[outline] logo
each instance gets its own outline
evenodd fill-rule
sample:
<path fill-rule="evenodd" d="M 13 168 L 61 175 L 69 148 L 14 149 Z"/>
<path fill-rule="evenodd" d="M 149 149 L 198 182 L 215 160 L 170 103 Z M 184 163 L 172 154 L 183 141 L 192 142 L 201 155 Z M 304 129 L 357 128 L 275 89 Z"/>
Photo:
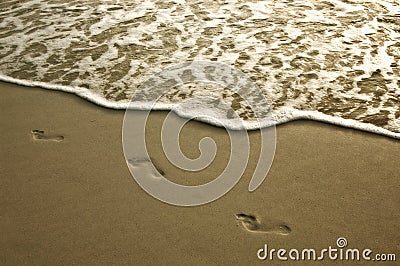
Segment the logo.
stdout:
<path fill-rule="evenodd" d="M 272 163 L 275 151 L 276 135 L 275 123 L 271 118 L 269 105 L 266 97 L 253 81 L 243 73 L 225 64 L 212 61 L 193 61 L 171 66 L 151 76 L 135 91 L 125 112 L 122 131 L 122 138 L 124 154 L 129 169 L 136 182 L 150 195 L 166 203 L 181 206 L 195 206 L 211 202 L 219 198 L 231 190 L 240 179 L 248 163 L 250 148 L 247 129 L 260 129 L 261 143 L 259 159 L 248 188 L 250 192 L 258 188 L 266 177 Z M 203 138 L 199 143 L 200 156 L 194 160 L 185 156 L 179 146 L 179 134 L 185 124 L 189 121 L 194 119 L 204 121 L 225 128 L 229 135 L 231 150 L 229 161 L 221 174 L 209 183 L 193 186 L 187 186 L 174 183 L 164 177 L 156 168 L 152 162 L 146 148 L 146 123 L 151 110 L 172 109 L 163 122 L 161 133 L 162 147 L 167 159 L 178 168 L 188 171 L 200 171 L 210 165 L 214 159 L 217 151 L 216 143 L 210 138 Z M 165 96 L 172 91 L 186 91 L 190 97 L 183 97 L 177 101 L 166 101 Z M 178 121 L 172 118 L 171 112 L 175 113 L 184 119 Z M 137 109 L 143 110 L 142 115 L 137 115 Z"/>
<path fill-rule="evenodd" d="M 348 245 L 347 239 L 343 237 L 339 237 L 336 242 L 336 246 L 328 246 L 327 248 L 319 249 L 310 248 L 298 249 L 294 248 L 290 249 L 282 248 L 271 248 L 266 244 L 256 252 L 259 260 L 263 260 L 294 261 L 315 261 L 328 260 L 337 261 L 335 260 L 344 261 L 368 261 L 375 262 L 396 261 L 396 253 L 375 253 L 370 248 L 361 249 L 350 247 L 352 248 L 347 247 Z"/>

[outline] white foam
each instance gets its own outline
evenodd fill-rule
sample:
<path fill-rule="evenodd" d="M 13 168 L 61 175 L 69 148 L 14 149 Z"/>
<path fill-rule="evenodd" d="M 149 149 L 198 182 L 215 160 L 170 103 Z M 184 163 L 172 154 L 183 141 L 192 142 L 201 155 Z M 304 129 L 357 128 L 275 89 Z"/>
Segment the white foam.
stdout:
<path fill-rule="evenodd" d="M 204 1 L 197 3 L 181 0 L 159 7 L 163 2 L 126 0 L 97 3 L 87 0 L 60 3 L 52 0 L 29 0 L 21 4 L 17 1 L 9 1 L 10 5 L 0 10 L 0 80 L 27 86 L 34 86 L 72 93 L 104 107 L 122 110 L 128 106 L 129 98 L 135 90 L 148 76 L 170 65 L 193 60 L 216 60 L 246 72 L 272 102 L 272 115 L 276 124 L 298 119 L 311 119 L 399 138 L 400 124 L 398 100 L 400 93 L 399 67 L 392 67 L 400 64 L 400 49 L 394 46 L 400 38 L 400 34 L 395 21 L 399 19 L 400 6 L 397 0 L 355 1 L 329 0 L 321 2 L 312 0 L 280 1 Z M 356 83 L 370 78 L 378 69 L 381 73 L 385 94 L 376 99 L 373 89 L 364 91 Z M 383 128 L 360 122 L 369 115 L 375 115 L 387 112 L 388 123 Z M 342 106 L 327 106 L 328 111 L 323 115 L 327 95 L 343 101 Z M 179 98 L 175 98 L 169 102 L 165 99 L 157 104 L 155 108 L 169 110 Z M 353 117 L 360 101 L 367 110 L 353 120 L 338 117 Z M 131 107 L 137 109 L 149 109 L 146 103 L 135 102 Z M 32 45 L 40 43 L 45 46 L 45 51 L 36 52 Z M 247 129 L 255 129 L 259 127 L 257 123 L 244 121 Z M 107 51 L 90 53 L 104 44 L 108 45 Z M 211 27 L 220 31 L 210 34 L 204 34 Z M 166 44 L 162 37 L 168 37 L 173 45 Z M 303 75 L 314 75 L 318 77 L 307 78 Z M 33 81 L 19 79 L 26 76 Z M 201 39 L 205 44 L 197 44 Z M 185 115 L 185 110 L 181 110 L 181 115 Z M 266 121 L 262 126 L 270 125 Z M 219 116 L 216 109 L 214 115 Z"/>
<path fill-rule="evenodd" d="M 359 122 L 359 121 L 330 116 L 316 111 L 303 111 L 292 108 L 282 108 L 279 113 L 272 114 L 273 122 L 269 119 L 268 122 L 254 123 L 242 122 L 246 130 L 254 130 L 280 124 L 286 123 L 291 121 L 303 119 L 319 121 L 339 126 L 351 128 L 387 136 L 396 139 L 400 139 L 400 133 L 396 133 L 373 125 Z M 169 110 L 174 109 L 174 105 L 172 104 L 159 103 L 154 106 L 150 106 L 139 102 L 127 103 L 115 102 L 109 101 L 87 89 L 76 87 L 56 85 L 47 83 L 23 80 L 0 75 L 0 80 L 2 81 L 30 87 L 35 87 L 66 92 L 74 94 L 100 106 L 113 109 L 126 109 L 128 108 L 136 110 L 147 110 L 151 109 L 156 110 Z M 190 117 L 196 114 L 196 108 L 184 110 L 176 108 L 175 112 L 179 115 L 185 117 L 189 116 Z M 197 120 L 220 127 L 222 124 L 218 123 L 216 119 L 212 118 L 202 117 Z M 224 121 L 228 129 L 234 130 L 241 129 L 241 125 L 232 124 L 228 121 Z M 219 116 L 218 109 L 214 111 L 215 116 Z M 208 116 L 212 116 L 213 112 L 209 109 Z"/>

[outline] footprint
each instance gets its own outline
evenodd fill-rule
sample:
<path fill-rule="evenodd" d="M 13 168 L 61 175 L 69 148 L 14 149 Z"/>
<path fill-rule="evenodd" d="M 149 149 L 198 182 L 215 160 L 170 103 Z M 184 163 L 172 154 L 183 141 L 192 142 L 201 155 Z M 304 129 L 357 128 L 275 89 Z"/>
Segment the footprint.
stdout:
<path fill-rule="evenodd" d="M 143 173 L 147 175 L 157 179 L 161 179 L 165 174 L 160 168 L 155 166 L 150 160 L 146 159 L 128 159 L 128 162 L 131 167 L 135 169 L 143 171 Z"/>
<path fill-rule="evenodd" d="M 44 131 L 40 130 L 32 130 L 31 133 L 34 140 L 44 140 L 60 142 L 60 141 L 64 140 L 64 137 L 60 135 L 46 135 Z"/>
<path fill-rule="evenodd" d="M 284 235 L 288 235 L 291 231 L 290 227 L 284 224 L 280 223 L 263 223 L 256 218 L 255 216 L 241 213 L 240 214 L 236 214 L 236 219 L 240 221 L 242 225 L 247 231 L 257 233 L 270 233 Z"/>

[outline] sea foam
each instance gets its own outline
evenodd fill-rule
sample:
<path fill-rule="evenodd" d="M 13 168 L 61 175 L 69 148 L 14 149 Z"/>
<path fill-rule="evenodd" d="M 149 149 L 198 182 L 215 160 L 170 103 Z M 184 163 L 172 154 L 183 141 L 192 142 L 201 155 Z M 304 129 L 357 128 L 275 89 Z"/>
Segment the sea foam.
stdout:
<path fill-rule="evenodd" d="M 0 80 L 27 86 L 34 86 L 73 93 L 101 106 L 117 109 L 133 108 L 138 109 L 148 109 L 152 107 L 138 101 L 128 104 L 131 97 L 145 80 L 166 67 L 188 61 L 205 60 L 221 62 L 241 71 L 254 81 L 269 101 L 271 120 L 260 124 L 250 119 L 242 122 L 248 130 L 298 119 L 311 119 L 381 134 L 400 139 L 400 6 L 395 0 L 363 1 L 344 1 L 340 0 L 318 1 L 262 1 L 254 2 L 220 1 L 103 1 L 99 3 L 86 0 L 77 0 L 68 2 L 35 0 L 22 2 L 13 0 L 0 3 Z M 222 90 L 198 91 L 194 88 L 179 87 L 166 94 L 153 108 L 160 110 L 171 110 L 184 98 L 204 94 L 222 99 L 227 91 Z M 174 109 L 181 116 L 193 115 L 197 109 Z M 202 117 L 202 121 L 215 124 L 215 120 Z M 216 118 L 220 117 L 218 110 L 209 110 Z M 226 102 L 237 100 L 231 95 L 227 95 Z"/>

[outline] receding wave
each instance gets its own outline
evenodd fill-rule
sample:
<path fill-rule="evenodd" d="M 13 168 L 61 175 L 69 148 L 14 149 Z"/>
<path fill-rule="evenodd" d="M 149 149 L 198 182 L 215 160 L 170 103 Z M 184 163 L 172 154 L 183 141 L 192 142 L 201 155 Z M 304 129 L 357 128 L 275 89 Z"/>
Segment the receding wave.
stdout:
<path fill-rule="evenodd" d="M 68 1 L 54 0 L 42 0 L 8 1 L 0 2 L 0 79 L 28 86 L 35 86 L 71 92 L 103 106 L 120 109 L 126 108 L 132 95 L 148 77 L 168 66 L 188 61 L 199 60 L 217 61 L 235 67 L 253 80 L 270 102 L 270 113 L 277 124 L 300 118 L 318 120 L 400 138 L 400 5 L 397 0 L 358 0 L 228 1 L 157 1 L 119 0 L 105 1 L 83 0 Z M 240 106 L 246 100 L 227 94 L 225 90 L 207 91 L 206 87 L 183 86 L 172 90 L 160 99 L 159 109 L 170 109 L 175 103 L 199 94 L 212 94 L 231 102 L 232 106 Z M 255 129 L 249 122 L 248 129 Z"/>

